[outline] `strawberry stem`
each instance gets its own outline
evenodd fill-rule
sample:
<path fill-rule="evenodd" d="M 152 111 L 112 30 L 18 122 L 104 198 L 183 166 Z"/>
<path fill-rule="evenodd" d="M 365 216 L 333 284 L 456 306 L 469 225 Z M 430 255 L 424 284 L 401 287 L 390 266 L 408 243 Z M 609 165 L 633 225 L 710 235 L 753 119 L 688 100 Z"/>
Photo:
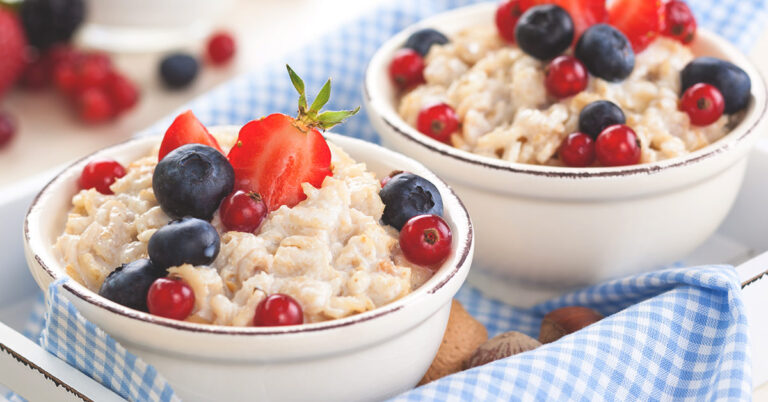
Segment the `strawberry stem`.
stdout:
<path fill-rule="evenodd" d="M 297 121 L 309 128 L 318 128 L 326 130 L 341 123 L 348 118 L 358 113 L 360 107 L 355 108 L 354 110 L 330 111 L 319 113 L 323 106 L 327 103 L 330 98 L 331 88 L 331 79 L 328 79 L 316 96 L 310 107 L 307 107 L 307 100 L 304 81 L 295 72 L 289 65 L 286 65 L 291 81 L 299 94 Z"/>

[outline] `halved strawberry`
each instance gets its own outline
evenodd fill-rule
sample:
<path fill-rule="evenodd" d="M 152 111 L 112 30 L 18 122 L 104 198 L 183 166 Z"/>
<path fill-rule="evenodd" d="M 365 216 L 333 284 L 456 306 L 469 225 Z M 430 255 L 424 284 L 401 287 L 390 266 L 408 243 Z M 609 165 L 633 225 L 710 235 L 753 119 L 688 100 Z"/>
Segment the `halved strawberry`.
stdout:
<path fill-rule="evenodd" d="M 228 155 L 235 172 L 235 190 L 258 193 L 265 202 L 269 211 L 274 211 L 284 204 L 291 208 L 307 197 L 300 185 L 307 183 L 319 188 L 326 176 L 332 176 L 331 165 L 331 153 L 327 143 L 318 128 L 324 130 L 339 123 L 359 110 L 317 113 L 330 97 L 330 80 L 327 81 L 310 107 L 307 107 L 303 81 L 288 67 L 289 74 L 293 83 L 300 95 L 298 117 L 294 118 L 283 114 L 273 114 L 259 120 L 251 121 L 241 128 L 237 142 Z"/>
<path fill-rule="evenodd" d="M 631 43 L 635 52 L 638 53 L 645 49 L 660 33 L 664 16 L 664 3 L 660 0 L 614 0 L 608 12 L 609 14 L 609 23 L 625 34 Z"/>
<path fill-rule="evenodd" d="M 581 36 L 581 34 L 594 24 L 608 22 L 608 13 L 605 0 L 555 0 L 554 3 L 565 9 L 570 15 L 574 23 L 575 30 L 574 39 L 574 44 Z"/>
<path fill-rule="evenodd" d="M 27 41 L 21 24 L 16 15 L 9 10 L 2 6 L 0 1 L 0 96 L 13 85 L 22 72 L 26 62 L 26 53 Z"/>
<path fill-rule="evenodd" d="M 196 117 L 190 110 L 177 116 L 166 132 L 161 144 L 158 157 L 160 161 L 164 156 L 173 150 L 183 145 L 193 143 L 207 145 L 212 147 L 223 153 L 216 139 L 210 134 L 206 128 Z"/>

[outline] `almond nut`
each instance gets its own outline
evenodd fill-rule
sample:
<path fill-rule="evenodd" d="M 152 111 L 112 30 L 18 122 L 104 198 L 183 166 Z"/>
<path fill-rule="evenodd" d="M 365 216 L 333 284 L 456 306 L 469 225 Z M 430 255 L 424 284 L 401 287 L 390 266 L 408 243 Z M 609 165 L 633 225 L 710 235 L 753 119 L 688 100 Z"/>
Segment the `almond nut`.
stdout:
<path fill-rule="evenodd" d="M 553 342 L 566 335 L 570 334 L 596 322 L 601 320 L 604 316 L 592 309 L 580 306 L 572 306 L 556 309 L 545 315 L 542 321 L 539 337 L 539 341 L 544 344 Z"/>
<path fill-rule="evenodd" d="M 488 339 L 486 328 L 466 311 L 458 301 L 454 300 L 451 307 L 450 315 L 445 333 L 437 354 L 427 372 L 418 385 L 422 385 L 440 378 L 463 370 L 465 363 L 472 355 L 478 347 Z"/>
<path fill-rule="evenodd" d="M 479 347 L 468 361 L 466 367 L 467 369 L 479 366 L 517 354 L 532 350 L 542 345 L 539 341 L 525 334 L 514 331 L 510 331 L 498 335 L 484 343 Z"/>

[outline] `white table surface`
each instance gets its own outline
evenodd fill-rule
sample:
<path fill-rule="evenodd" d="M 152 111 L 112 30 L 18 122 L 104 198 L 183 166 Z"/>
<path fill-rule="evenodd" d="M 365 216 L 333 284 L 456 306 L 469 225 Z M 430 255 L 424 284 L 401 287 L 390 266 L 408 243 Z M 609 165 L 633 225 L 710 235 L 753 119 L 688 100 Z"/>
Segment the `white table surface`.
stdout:
<path fill-rule="evenodd" d="M 0 109 L 9 111 L 18 119 L 19 130 L 13 144 L 0 151 L 0 192 L 11 191 L 25 178 L 128 138 L 134 133 L 150 125 L 191 99 L 241 73 L 272 63 L 281 63 L 282 56 L 314 40 L 324 32 L 328 32 L 379 4 L 385 0 L 239 0 L 218 25 L 236 34 L 238 49 L 237 59 L 227 67 L 217 68 L 204 66 L 199 77 L 191 87 L 181 91 L 173 92 L 164 90 L 157 79 L 156 70 L 160 55 L 152 53 L 115 55 L 113 60 L 123 72 L 135 80 L 142 90 L 142 97 L 136 108 L 113 123 L 91 126 L 80 123 L 58 96 L 51 91 L 35 93 L 15 90 L 0 101 Z M 750 54 L 753 60 L 768 77 L 768 30 Z M 754 400 L 768 400 L 768 384 L 754 391 Z M 188 50 L 202 52 L 202 44 L 191 44 Z"/>

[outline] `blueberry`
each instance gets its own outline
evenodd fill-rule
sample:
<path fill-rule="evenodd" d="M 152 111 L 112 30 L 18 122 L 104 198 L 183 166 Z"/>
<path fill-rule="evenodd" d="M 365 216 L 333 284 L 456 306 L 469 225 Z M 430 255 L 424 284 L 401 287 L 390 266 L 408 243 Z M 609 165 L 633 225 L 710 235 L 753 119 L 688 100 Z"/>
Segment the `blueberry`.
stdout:
<path fill-rule="evenodd" d="M 433 44 L 445 44 L 449 42 L 449 39 L 442 33 L 434 29 L 426 28 L 415 32 L 409 36 L 405 43 L 404 47 L 412 49 L 423 56 L 426 56 L 429 50 Z"/>
<path fill-rule="evenodd" d="M 410 173 L 401 173 L 391 178 L 380 191 L 380 196 L 385 205 L 382 218 L 383 222 L 400 230 L 407 221 L 414 216 L 426 214 L 443 215 L 442 199 L 438 190 L 432 183 L 420 176 Z"/>
<path fill-rule="evenodd" d="M 193 56 L 181 53 L 177 53 L 166 56 L 162 61 L 160 65 L 160 74 L 166 86 L 173 89 L 185 87 L 191 83 L 197 75 L 199 67 L 198 62 Z"/>
<path fill-rule="evenodd" d="M 711 57 L 699 57 L 688 64 L 683 70 L 681 74 L 682 86 L 682 93 L 690 87 L 698 83 L 706 83 L 715 86 L 720 91 L 724 98 L 725 102 L 725 113 L 730 114 L 737 112 L 746 108 L 749 104 L 751 89 L 751 82 L 750 78 L 746 72 L 737 66 L 729 62 Z"/>
<path fill-rule="evenodd" d="M 634 69 L 635 61 L 635 55 L 630 43 L 625 35 L 610 25 L 598 24 L 589 28 L 579 39 L 575 49 L 575 56 L 584 63 L 590 73 L 595 76 L 611 82 L 621 81 L 628 77 Z"/>
<path fill-rule="evenodd" d="M 228 160 L 222 153 L 211 147 L 199 144 L 186 144 L 168 153 L 157 165 L 154 172 L 152 184 L 155 196 L 163 210 L 173 218 L 179 218 L 187 216 L 210 220 L 223 198 L 233 191 L 234 181 L 234 171 Z"/>
<path fill-rule="evenodd" d="M 167 274 L 165 270 L 156 268 L 152 262 L 148 259 L 141 259 L 120 266 L 110 273 L 104 281 L 99 291 L 99 295 L 124 306 L 137 310 L 147 312 L 147 295 L 150 287 L 155 280 Z"/>
<path fill-rule="evenodd" d="M 515 29 L 515 38 L 520 48 L 526 53 L 540 60 L 549 60 L 564 52 L 572 43 L 574 35 L 574 26 L 573 21 L 567 11 L 557 5 L 542 5 L 531 8 L 521 16 Z"/>
<path fill-rule="evenodd" d="M 148 253 L 151 260 L 157 267 L 164 268 L 179 266 L 186 263 L 196 266 L 211 264 L 218 255 L 220 248 L 220 238 L 215 228 L 209 222 L 196 218 L 189 217 L 171 222 L 167 225 L 157 230 L 150 239 L 148 245 Z"/>
<path fill-rule="evenodd" d="M 595 139 L 607 127 L 613 125 L 626 123 L 626 119 L 624 114 L 620 107 L 609 101 L 601 100 L 590 103 L 583 108 L 579 116 L 579 131 L 588 135 Z"/>

